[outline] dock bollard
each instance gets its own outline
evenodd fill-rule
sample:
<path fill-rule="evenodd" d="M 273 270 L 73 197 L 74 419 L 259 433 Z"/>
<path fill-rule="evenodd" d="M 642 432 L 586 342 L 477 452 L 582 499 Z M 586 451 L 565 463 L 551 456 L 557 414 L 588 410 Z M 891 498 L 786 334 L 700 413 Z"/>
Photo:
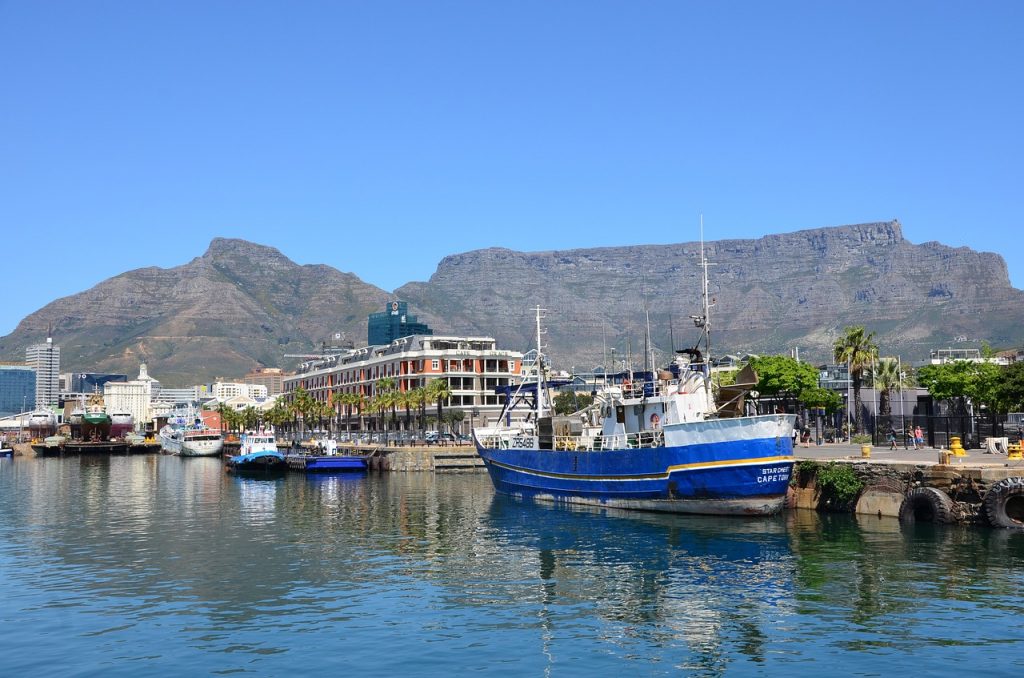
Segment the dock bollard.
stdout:
<path fill-rule="evenodd" d="M 871 454 L 871 444 L 861 444 L 861 458 L 870 458 Z"/>
<path fill-rule="evenodd" d="M 952 436 L 950 440 L 950 451 L 954 456 L 961 457 L 966 456 L 966 453 L 963 447 L 962 447 L 960 438 L 956 436 Z"/>
<path fill-rule="evenodd" d="M 938 463 L 941 465 L 948 465 L 950 462 L 950 451 L 941 448 L 938 452 Z"/>
<path fill-rule="evenodd" d="M 1020 460 L 1024 459 L 1024 456 L 1022 456 L 1022 444 L 1020 442 L 1012 444 L 1008 444 L 1007 449 L 1007 460 Z"/>

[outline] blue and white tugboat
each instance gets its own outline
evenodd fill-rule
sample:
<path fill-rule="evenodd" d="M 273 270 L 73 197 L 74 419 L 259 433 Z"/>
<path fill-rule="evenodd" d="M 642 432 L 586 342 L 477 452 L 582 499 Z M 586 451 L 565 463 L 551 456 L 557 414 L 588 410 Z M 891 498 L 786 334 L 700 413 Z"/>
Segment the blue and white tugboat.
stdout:
<path fill-rule="evenodd" d="M 241 435 L 240 454 L 228 457 L 225 463 L 228 472 L 247 474 L 276 474 L 285 472 L 287 468 L 285 456 L 278 451 L 274 434 L 261 431 L 254 433 L 248 433 Z"/>
<path fill-rule="evenodd" d="M 497 491 L 542 500 L 664 512 L 733 515 L 768 515 L 779 511 L 784 503 L 794 462 L 791 434 L 796 416 L 783 414 L 746 416 L 743 399 L 758 378 L 747 367 L 735 387 L 720 389 L 721 404 L 716 404 L 709 371 L 710 333 L 706 262 L 701 257 L 704 268 L 704 315 L 692 317 L 702 332 L 696 348 L 680 351 L 669 369 L 623 379 L 598 391 L 593 406 L 569 416 L 552 416 L 541 345 L 541 308 L 537 309 L 537 353 L 532 376 L 509 391 L 500 426 L 474 429 L 474 440 Z M 524 402 L 533 412 L 514 426 L 511 409 Z"/>

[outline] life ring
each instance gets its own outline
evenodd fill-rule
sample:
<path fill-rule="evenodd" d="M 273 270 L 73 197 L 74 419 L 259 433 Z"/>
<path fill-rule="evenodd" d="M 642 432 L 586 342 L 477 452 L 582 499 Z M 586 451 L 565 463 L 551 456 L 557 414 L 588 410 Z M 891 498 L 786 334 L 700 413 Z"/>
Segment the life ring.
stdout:
<path fill-rule="evenodd" d="M 1024 477 L 1009 477 L 991 486 L 985 496 L 983 503 L 983 511 L 990 525 L 1003 528 L 1024 529 Z"/>
<path fill-rule="evenodd" d="M 899 521 L 904 524 L 925 523 L 948 524 L 953 522 L 953 501 L 947 494 L 933 487 L 918 487 L 911 490 L 902 501 L 899 511 Z"/>

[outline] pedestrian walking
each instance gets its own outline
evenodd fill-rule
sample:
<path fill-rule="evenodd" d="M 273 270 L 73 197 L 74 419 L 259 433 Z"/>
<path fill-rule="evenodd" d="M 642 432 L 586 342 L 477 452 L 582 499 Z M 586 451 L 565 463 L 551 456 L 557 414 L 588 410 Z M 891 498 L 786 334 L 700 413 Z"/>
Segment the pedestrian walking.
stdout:
<path fill-rule="evenodd" d="M 894 430 L 890 429 L 888 433 L 888 437 L 889 447 L 890 450 L 894 450 L 898 449 L 897 447 L 896 436 Z"/>
<path fill-rule="evenodd" d="M 924 449 L 924 442 L 923 433 L 921 428 L 919 425 L 914 428 L 915 450 L 920 449 Z"/>

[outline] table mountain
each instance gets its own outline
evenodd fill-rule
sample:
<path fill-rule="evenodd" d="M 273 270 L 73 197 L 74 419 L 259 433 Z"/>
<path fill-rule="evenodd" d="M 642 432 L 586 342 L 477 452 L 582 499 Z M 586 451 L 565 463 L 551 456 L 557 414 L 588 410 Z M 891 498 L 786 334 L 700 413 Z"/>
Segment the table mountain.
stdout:
<path fill-rule="evenodd" d="M 923 359 L 930 349 L 965 341 L 975 347 L 982 339 L 998 347 L 1019 345 L 1024 339 L 1024 293 L 1011 287 L 1005 263 L 1000 256 L 931 242 L 918 245 L 905 241 L 898 221 L 807 230 L 747 240 L 705 242 L 711 284 L 714 353 L 773 353 L 799 347 L 803 358 L 826 361 L 832 343 L 846 325 L 861 324 L 876 332 L 882 353 Z M 462 331 L 497 335 L 503 345 L 527 349 L 535 343 L 531 306 L 547 308 L 547 342 L 558 366 L 590 368 L 601 364 L 606 345 L 619 357 L 629 350 L 636 364 L 642 366 L 648 313 L 657 362 L 673 347 L 692 345 L 698 335 L 688 316 L 701 312 L 700 243 L 601 248 L 527 253 L 495 248 L 446 257 L 428 282 L 409 284 L 395 291 L 428 318 Z"/>
<path fill-rule="evenodd" d="M 62 352 L 62 371 L 136 372 L 139 361 L 148 362 L 152 374 L 171 387 L 209 380 L 218 375 L 236 379 L 256 365 L 295 365 L 283 355 L 309 352 L 338 331 L 357 344 L 365 344 L 367 316 L 393 297 L 410 301 L 410 310 L 439 332 L 496 336 L 501 346 L 524 351 L 534 347 L 533 306 L 547 308 L 545 343 L 558 367 L 592 369 L 614 348 L 617 361 L 630 351 L 636 365 L 642 366 L 648 314 L 655 360 L 661 362 L 672 348 L 693 344 L 697 334 L 688 316 L 700 312 L 700 246 L 697 242 L 526 253 L 494 248 L 444 257 L 430 281 L 409 283 L 392 294 L 324 265 L 298 266 L 275 249 L 243 241 L 217 238 L 204 255 L 183 266 L 168 269 L 146 268 L 124 273 L 79 294 L 60 299 L 25 318 L 12 334 L 0 339 L 0 356 L 23 360 L 25 345 L 43 340 L 49 325 Z M 900 353 L 907 359 L 924 358 L 931 348 L 989 342 L 996 347 L 1018 347 L 1024 340 L 1024 292 L 1012 288 L 1001 256 L 936 243 L 912 244 L 904 239 L 898 221 L 808 230 L 753 239 L 705 242 L 711 280 L 714 353 L 782 352 L 799 345 L 802 357 L 825 361 L 832 341 L 848 325 L 861 323 L 877 333 L 883 355 Z"/>

